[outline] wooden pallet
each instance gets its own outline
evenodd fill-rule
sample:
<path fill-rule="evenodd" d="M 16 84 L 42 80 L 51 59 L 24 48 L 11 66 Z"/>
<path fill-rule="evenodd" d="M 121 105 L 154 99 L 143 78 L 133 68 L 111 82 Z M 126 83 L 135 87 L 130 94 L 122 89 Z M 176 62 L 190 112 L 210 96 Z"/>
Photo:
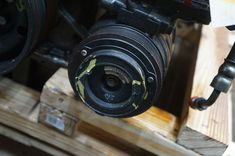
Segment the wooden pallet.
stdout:
<path fill-rule="evenodd" d="M 196 153 L 181 146 L 175 143 L 180 129 L 181 120 L 187 113 L 188 108 L 187 105 L 187 98 L 190 94 L 192 82 L 194 67 L 196 61 L 197 49 L 200 37 L 200 29 L 191 29 L 193 36 L 187 41 L 187 36 L 185 39 L 177 38 L 176 48 L 180 53 L 176 52 L 169 71 L 173 74 L 176 69 L 180 71 L 186 60 L 189 65 L 185 71 L 185 75 L 181 74 L 177 75 L 168 74 L 167 78 L 172 78 L 176 80 L 184 79 L 186 83 L 176 83 L 170 79 L 162 92 L 167 92 L 168 96 L 171 95 L 171 98 L 165 98 L 162 94 L 161 102 L 157 104 L 149 110 L 141 115 L 132 118 L 124 119 L 116 119 L 100 116 L 94 113 L 75 98 L 73 91 L 69 83 L 67 75 L 67 70 L 61 69 L 54 74 L 47 82 L 44 87 L 41 96 L 41 108 L 42 110 L 39 116 L 39 121 L 44 124 L 54 128 L 71 137 L 76 126 L 75 122 L 78 121 L 87 123 L 104 131 L 107 133 L 117 137 L 124 141 L 158 155 L 197 155 Z M 48 118 L 53 118 L 53 120 L 58 122 L 49 121 Z M 175 103 L 174 108 L 169 102 Z M 180 88 L 183 92 L 176 92 Z M 190 56 L 188 50 L 192 52 Z M 160 104 L 165 102 L 165 106 Z"/>
<path fill-rule="evenodd" d="M 7 79 L 1 78 L 0 81 L 0 134 L 22 143 L 26 145 L 35 147 L 44 151 L 50 154 L 58 156 L 81 155 L 91 155 L 89 156 L 98 155 L 129 155 L 129 154 L 117 147 L 116 147 L 92 137 L 92 131 L 90 126 L 84 124 L 81 130 L 78 130 L 76 135 L 72 138 L 67 137 L 38 123 L 37 120 L 39 112 L 39 100 L 40 94 L 33 90 L 18 84 L 12 81 Z M 134 147 L 132 152 L 136 152 L 140 149 Z"/>
<path fill-rule="evenodd" d="M 173 139 L 176 118 L 172 115 L 166 112 L 156 109 L 149 110 L 149 114 L 144 115 L 145 120 L 140 120 L 141 118 L 137 117 L 132 120 L 131 119 L 121 120 L 118 119 L 114 120 L 96 115 L 80 103 L 78 103 L 80 112 L 77 116 L 84 121 L 79 125 L 77 130 L 73 137 L 68 137 L 37 122 L 37 118 L 39 117 L 39 100 L 40 94 L 33 90 L 18 84 L 8 79 L 2 78 L 0 80 L 0 134 L 22 143 L 26 145 L 35 147 L 53 155 L 101 155 L 153 155 L 151 152 L 157 153 L 161 155 L 197 155 L 197 154 L 180 146 L 169 140 L 159 133 L 165 132 L 165 135 Z M 154 125 L 150 124 L 147 120 L 153 118 L 153 121 L 159 123 Z M 155 113 L 163 115 L 163 116 L 154 117 Z M 158 125 L 162 125 L 162 130 Z M 167 132 L 170 128 L 172 131 Z M 52 95 L 49 99 L 53 99 Z M 62 115 L 65 112 L 61 111 Z"/>
<path fill-rule="evenodd" d="M 173 142 L 177 140 L 176 139 L 177 134 L 179 127 L 179 122 L 177 118 L 173 115 L 165 111 L 159 109 L 155 107 L 153 107 L 145 113 L 141 115 L 132 118 L 122 119 L 117 119 L 105 117 L 100 116 L 95 113 L 86 107 L 83 103 L 78 101 L 75 97 L 72 89 L 69 83 L 67 75 L 67 70 L 61 69 L 45 84 L 41 97 L 41 103 L 51 105 L 62 112 L 66 112 L 73 116 L 77 116 L 81 120 L 105 131 L 110 134 L 117 136 L 123 140 L 130 143 L 134 144 L 139 147 L 147 150 L 153 153 L 161 155 L 180 155 L 178 156 L 187 155 L 193 155 L 193 152 L 189 151 Z"/>
<path fill-rule="evenodd" d="M 176 78 L 177 82 L 171 82 L 172 79 L 168 78 L 168 88 L 164 89 L 167 95 L 161 97 L 171 97 L 166 100 L 160 100 L 165 102 L 167 108 L 178 106 L 179 110 L 175 113 L 171 109 L 168 113 L 161 104 L 153 107 L 149 110 L 141 115 L 132 118 L 124 119 L 114 119 L 100 116 L 91 111 L 74 97 L 74 94 L 68 80 L 66 69 L 60 69 L 45 85 L 41 97 L 41 102 L 57 109 L 103 130 L 141 148 L 143 148 L 155 154 L 162 155 L 192 155 L 194 154 L 219 156 L 223 154 L 229 143 L 230 136 L 229 131 L 229 104 L 228 100 L 229 94 L 221 96 L 215 105 L 206 111 L 201 112 L 196 110 L 188 109 L 187 102 L 191 94 L 190 90 L 192 82 L 194 68 L 190 68 L 183 63 L 180 61 L 173 63 L 175 68 L 176 64 L 180 64 L 181 70 L 186 69 L 186 73 L 175 74 L 174 70 L 170 69 L 173 73 L 169 77 Z M 220 29 L 216 30 L 204 26 L 202 38 L 200 45 L 198 58 L 194 80 L 192 95 L 203 96 L 208 96 L 211 91 L 209 85 L 211 80 L 217 72 L 219 66 L 223 61 L 229 51 L 229 47 L 226 41 L 227 35 L 221 35 L 227 33 L 225 29 Z M 195 46 L 190 46 L 191 42 L 197 40 L 197 38 L 192 39 L 192 37 L 183 43 L 184 51 L 184 55 L 179 60 L 187 60 L 188 66 L 192 66 L 197 62 L 194 62 L 197 54 L 193 53 Z M 181 87 L 183 93 L 176 91 L 181 84 L 186 87 Z M 207 51 L 211 46 L 211 52 Z M 179 84 L 180 80 L 185 82 Z M 173 105 L 180 102 L 182 104 Z M 183 49 L 182 46 L 178 48 Z M 225 53 L 220 51 L 226 51 Z"/>
<path fill-rule="evenodd" d="M 100 116 L 94 113 L 75 98 L 69 83 L 66 69 L 60 69 L 47 81 L 41 94 L 33 90 L 18 84 L 8 79 L 0 78 L 0 134 L 6 136 L 24 144 L 35 147 L 56 156 L 81 155 L 147 155 L 174 156 L 199 156 L 197 155 L 214 156 L 221 155 L 226 149 L 231 138 L 229 133 L 231 116 L 229 110 L 231 103 L 229 99 L 229 95 L 222 95 L 216 105 L 206 111 L 202 112 L 189 109 L 186 102 L 191 93 L 193 73 L 197 52 L 196 45 L 192 44 L 192 38 L 185 38 L 189 41 L 184 43 L 184 55 L 173 64 L 180 64 L 181 69 L 185 66 L 179 61 L 188 59 L 188 66 L 185 74 L 174 75 L 170 74 L 178 82 L 171 82 L 165 90 L 170 98 L 162 101 L 168 102 L 164 105 L 158 104 L 143 114 L 132 118 L 122 119 L 116 119 Z M 219 65 L 227 53 L 219 53 L 222 49 L 228 51 L 229 47 L 226 48 L 226 36 L 224 36 L 223 43 L 214 44 L 217 40 L 219 34 L 226 34 L 224 30 L 215 30 L 205 27 L 204 32 L 200 46 L 193 88 L 192 95 L 208 95 L 210 91 L 207 86 L 212 78 L 216 73 Z M 185 80 L 180 87 L 184 93 L 176 93 L 179 80 L 183 80 Z M 211 51 L 213 54 L 207 51 L 213 43 L 214 47 Z M 217 34 L 210 38 L 209 34 Z M 221 50 L 216 50 L 215 44 Z M 195 37 L 194 42 L 199 37 Z M 169 109 L 172 105 L 173 110 Z M 207 58 L 211 58 L 209 62 Z M 177 107 L 178 111 L 174 111 Z"/>

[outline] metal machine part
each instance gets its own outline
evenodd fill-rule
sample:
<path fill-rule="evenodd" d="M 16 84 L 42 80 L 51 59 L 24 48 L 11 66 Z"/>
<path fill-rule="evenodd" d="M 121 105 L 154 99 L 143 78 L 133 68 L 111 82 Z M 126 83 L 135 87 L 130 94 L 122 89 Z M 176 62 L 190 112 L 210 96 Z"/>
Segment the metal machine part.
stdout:
<path fill-rule="evenodd" d="M 146 32 L 151 35 L 156 33 L 166 33 L 170 34 L 174 29 L 176 19 L 180 18 L 186 20 L 192 21 L 205 24 L 210 24 L 210 15 L 209 0 L 192 0 L 188 1 L 182 0 L 171 0 L 167 1 L 161 0 L 145 0 L 147 1 L 139 0 L 101 0 L 101 4 L 106 8 L 111 11 L 117 12 L 117 20 L 123 23 L 134 27 Z"/>
<path fill-rule="evenodd" d="M 235 42 L 229 54 L 225 60 L 225 61 L 220 67 L 218 73 L 214 78 L 211 84 L 211 85 L 214 89 L 212 93 L 208 99 L 202 98 L 203 97 L 198 97 L 192 98 L 192 101 L 190 101 L 190 104 L 192 108 L 200 110 L 205 110 L 209 107 L 213 105 L 219 96 L 221 92 L 226 93 L 229 91 L 229 87 L 230 88 L 235 77 Z"/>
<path fill-rule="evenodd" d="M 15 68 L 20 61 L 32 51 L 37 43 L 43 38 L 43 42 L 36 52 L 37 56 L 41 56 L 48 60 L 60 65 L 67 66 L 68 61 L 69 78 L 75 93 L 82 99 L 85 104 L 99 114 L 114 117 L 129 117 L 140 114 L 145 111 L 157 101 L 171 58 L 175 32 L 175 26 L 178 19 L 186 20 L 190 26 L 194 22 L 206 24 L 210 23 L 210 15 L 209 0 L 164 0 L 89 0 L 91 1 L 75 0 L 68 1 L 62 0 L 0 0 L 0 74 L 4 74 Z M 221 69 L 219 75 L 213 84 L 216 89 L 212 97 L 215 97 L 227 84 L 220 84 L 221 75 L 226 76 L 228 68 L 230 69 L 231 62 L 224 65 Z M 50 25 L 54 25 L 52 29 L 47 29 Z M 215 98 L 212 98 L 208 101 L 214 101 Z"/>
<path fill-rule="evenodd" d="M 5 0 L 0 0 L 0 8 L 1 6 L 0 13 L 0 74 L 4 74 L 15 68 L 25 56 L 27 56 L 31 51 L 40 37 L 45 28 L 45 23 L 47 18 L 46 15 L 46 7 L 44 1 L 32 0 L 11 0 L 13 1 Z"/>
<path fill-rule="evenodd" d="M 197 6 L 193 0 L 191 5 L 172 0 L 168 2 L 174 9 L 164 8 L 166 4 L 162 0 L 154 1 L 126 0 L 101 0 L 100 3 L 106 9 L 106 13 L 93 27 L 90 31 L 89 36 L 76 46 L 70 60 L 68 69 L 70 82 L 75 92 L 87 106 L 94 110 L 97 114 L 114 117 L 129 117 L 137 115 L 145 111 L 155 103 L 161 90 L 164 78 L 171 58 L 173 41 L 174 39 L 176 18 L 188 19 L 188 16 L 184 16 L 187 10 L 187 6 L 191 8 L 189 13 L 197 17 L 190 17 L 190 20 L 197 21 L 204 23 L 208 23 L 210 18 L 209 7 L 209 3 L 197 3 Z M 206 19 L 197 13 L 203 10 L 206 12 Z"/>
<path fill-rule="evenodd" d="M 93 31 L 91 35 L 75 48 L 69 64 L 69 76 L 71 84 L 76 94 L 80 96 L 84 103 L 96 112 L 102 115 L 117 117 L 128 117 L 136 115 L 143 112 L 149 108 L 155 101 L 160 92 L 162 83 L 169 63 L 172 52 L 171 45 L 171 36 L 159 34 L 151 38 L 142 32 L 132 27 L 121 24 L 108 24 L 110 25 L 105 25 Z"/>
<path fill-rule="evenodd" d="M 198 23 L 209 24 L 211 20 L 209 0 L 172 0 L 168 1 L 162 0 L 149 0 L 150 4 L 154 7 L 158 8 L 160 12 L 170 17 L 173 17 L 183 19 L 189 21 L 193 21 Z"/>

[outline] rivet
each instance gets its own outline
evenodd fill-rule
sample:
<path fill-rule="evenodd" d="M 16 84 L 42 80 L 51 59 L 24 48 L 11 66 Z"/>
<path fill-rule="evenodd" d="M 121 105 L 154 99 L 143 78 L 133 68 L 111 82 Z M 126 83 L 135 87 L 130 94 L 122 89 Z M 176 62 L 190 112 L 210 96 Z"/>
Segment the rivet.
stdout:
<path fill-rule="evenodd" d="M 81 52 L 82 56 L 86 56 L 88 52 L 86 51 L 88 50 L 82 50 Z"/>
<path fill-rule="evenodd" d="M 154 78 L 152 77 L 148 77 L 147 81 L 150 83 L 154 82 Z"/>

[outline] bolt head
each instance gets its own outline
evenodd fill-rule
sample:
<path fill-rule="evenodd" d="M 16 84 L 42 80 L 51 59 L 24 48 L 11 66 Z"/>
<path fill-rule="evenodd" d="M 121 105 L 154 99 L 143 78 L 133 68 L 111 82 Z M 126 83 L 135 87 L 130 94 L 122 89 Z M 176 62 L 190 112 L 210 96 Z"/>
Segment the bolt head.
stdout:
<path fill-rule="evenodd" d="M 154 78 L 152 77 L 148 77 L 147 81 L 150 83 L 153 83 L 154 82 Z"/>
<path fill-rule="evenodd" d="M 81 52 L 82 56 L 86 56 L 88 52 L 86 51 L 88 50 L 82 50 Z"/>

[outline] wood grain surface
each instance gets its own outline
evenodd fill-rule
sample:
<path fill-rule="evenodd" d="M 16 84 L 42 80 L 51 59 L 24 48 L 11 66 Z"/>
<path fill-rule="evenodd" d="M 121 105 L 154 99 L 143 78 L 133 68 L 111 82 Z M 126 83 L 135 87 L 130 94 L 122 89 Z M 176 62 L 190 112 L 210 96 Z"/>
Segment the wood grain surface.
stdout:
<path fill-rule="evenodd" d="M 221 95 L 213 106 L 204 111 L 201 111 L 190 109 L 187 119 L 186 124 L 178 138 L 178 142 L 186 147 L 191 148 L 195 151 L 203 155 L 222 155 L 226 149 L 232 134 L 229 134 L 229 111 L 230 105 L 229 98 L 229 94 L 221 94 Z M 209 86 L 215 75 L 217 74 L 219 67 L 223 62 L 231 48 L 228 43 L 228 30 L 224 28 L 217 29 L 206 26 L 204 26 L 200 43 L 198 57 L 196 67 L 192 92 L 192 96 L 201 96 L 207 98 L 214 89 Z"/>
<path fill-rule="evenodd" d="M 74 138 L 66 137 L 66 136 L 44 126 L 38 123 L 37 122 L 39 111 L 39 104 L 38 104 L 40 96 L 38 92 L 16 83 L 8 79 L 4 78 L 0 78 L 0 134 L 4 136 L 8 137 L 25 145 L 34 147 L 46 152 L 52 155 L 60 156 L 79 155 L 89 156 L 105 155 L 116 156 L 125 155 L 129 155 L 129 154 L 117 148 L 97 139 L 92 137 L 84 132 L 78 131 Z"/>
<path fill-rule="evenodd" d="M 70 85 L 67 74 L 67 70 L 60 68 L 51 78 L 45 85 L 43 91 L 41 95 L 41 102 L 46 104 L 51 105 L 62 111 L 75 115 L 81 120 L 93 126 L 101 129 L 107 133 L 111 134 L 139 147 L 156 154 L 163 156 L 169 156 L 198 155 L 191 151 L 180 146 L 174 142 L 178 133 L 179 127 L 179 122 L 178 118 L 171 114 L 165 111 L 155 107 L 153 107 L 141 115 L 131 118 L 123 119 L 119 119 L 104 117 L 98 115 L 92 111 L 76 98 Z"/>

